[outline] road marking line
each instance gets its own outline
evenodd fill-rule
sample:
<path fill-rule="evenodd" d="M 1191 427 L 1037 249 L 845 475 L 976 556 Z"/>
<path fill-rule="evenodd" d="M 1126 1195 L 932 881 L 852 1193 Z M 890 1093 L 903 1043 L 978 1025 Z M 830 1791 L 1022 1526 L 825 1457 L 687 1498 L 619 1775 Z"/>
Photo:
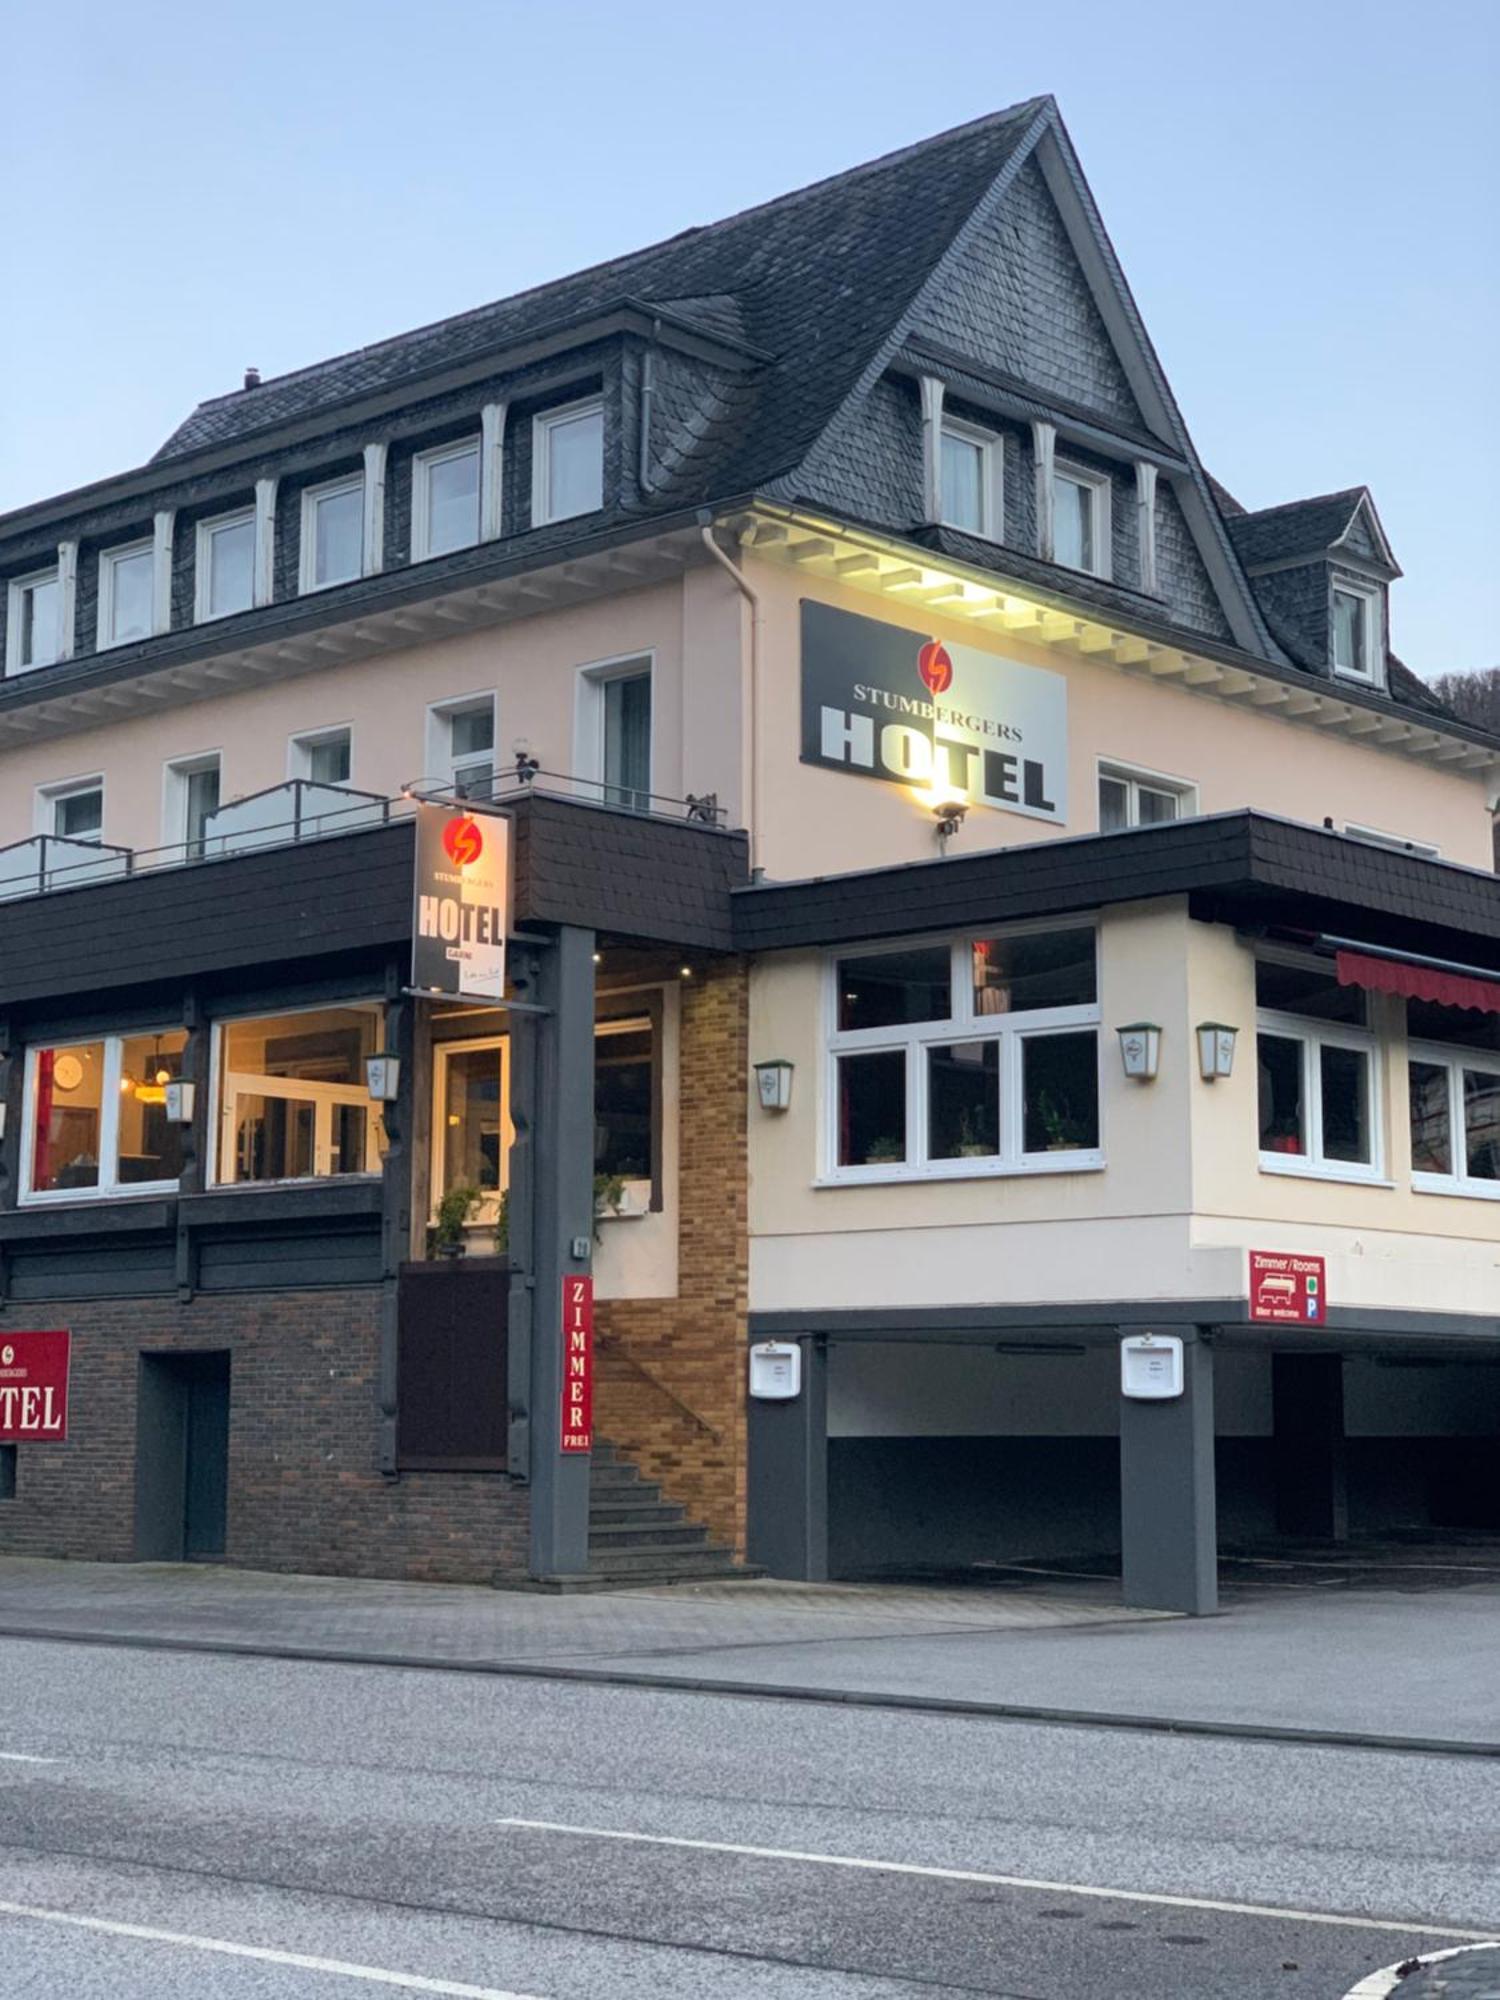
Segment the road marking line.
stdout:
<path fill-rule="evenodd" d="M 0 1914 L 59 1924 L 99 1933 L 179 1946 L 228 1956 L 375 1983 L 427 1995 L 449 1996 L 451 2000 L 542 2000 L 540 1996 L 409 1974 L 336 1960 L 232 1942 L 0 1900 Z"/>
<path fill-rule="evenodd" d="M 22 1753 L 0 1752 L 0 1761 L 30 1764 L 52 1764 L 59 1760 L 51 1757 Z"/>
<path fill-rule="evenodd" d="M 1404 1981 L 1410 1961 L 1402 1961 L 1400 1965 L 1380 1969 L 1366 1976 L 1344 1996 L 1344 2000 L 1390 2000 Z M 1500 1949 L 1500 1944 L 1475 1946 L 1462 1946 L 1430 1954 L 1422 1954 L 1419 1963 L 1424 1970 L 1441 1962 L 1469 1956 L 1475 1950 Z"/>
<path fill-rule="evenodd" d="M 650 1834 L 510 1817 L 494 1822 L 500 1826 L 842 1868 L 1093 1898 L 1362 1929 L 1486 1943 L 1494 1942 L 1493 1933 L 1410 1921 L 1365 1917 L 1152 1892 L 1144 1892 L 926 1865 Z"/>

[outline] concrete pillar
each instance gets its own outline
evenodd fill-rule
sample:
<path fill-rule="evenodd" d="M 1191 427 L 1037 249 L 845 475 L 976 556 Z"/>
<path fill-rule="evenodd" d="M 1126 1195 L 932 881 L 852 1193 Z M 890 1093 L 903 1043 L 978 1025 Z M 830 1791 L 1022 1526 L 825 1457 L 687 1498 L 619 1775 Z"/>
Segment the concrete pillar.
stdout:
<path fill-rule="evenodd" d="M 828 1575 L 827 1354 L 824 1340 L 811 1337 L 802 1340 L 802 1388 L 799 1397 L 786 1401 L 748 1401 L 748 1467 L 747 1556 L 750 1563 L 765 1568 L 773 1577 L 824 1582 Z"/>
<path fill-rule="evenodd" d="M 1276 1522 L 1280 1534 L 1341 1542 L 1348 1539 L 1348 1510 L 1342 1354 L 1276 1352 L 1272 1357 L 1273 1444 Z"/>
<path fill-rule="evenodd" d="M 526 987 L 518 996 L 540 1004 L 545 1013 L 511 1013 L 512 1112 L 518 1135 L 511 1157 L 510 1227 L 512 1263 L 510 1339 L 513 1348 L 525 1341 L 524 1366 L 511 1368 L 511 1472 L 530 1479 L 530 1576 L 541 1581 L 582 1576 L 587 1570 L 590 1457 L 560 1450 L 563 1378 L 562 1287 L 564 1276 L 590 1273 L 593 1241 L 594 1077 L 594 932 L 567 925 L 517 963 Z"/>
<path fill-rule="evenodd" d="M 1213 1351 L 1190 1329 L 1172 1328 L 1184 1334 L 1184 1389 L 1181 1397 L 1158 1401 L 1121 1400 L 1121 1502 L 1124 1599 L 1127 1605 L 1203 1615 L 1217 1610 L 1217 1567 L 1214 1432 Z M 1121 1337 L 1147 1329 L 1122 1326 Z"/>

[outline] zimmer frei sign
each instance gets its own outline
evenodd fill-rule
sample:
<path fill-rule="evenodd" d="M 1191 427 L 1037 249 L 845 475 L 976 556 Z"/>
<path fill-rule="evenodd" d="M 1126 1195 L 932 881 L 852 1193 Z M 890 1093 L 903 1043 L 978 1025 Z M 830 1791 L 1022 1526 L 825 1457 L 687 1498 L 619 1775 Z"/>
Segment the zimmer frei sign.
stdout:
<path fill-rule="evenodd" d="M 562 1281 L 563 1374 L 560 1415 L 560 1449 L 565 1453 L 590 1453 L 592 1448 L 592 1411 L 594 1360 L 593 1279 L 585 1275 L 566 1275 Z"/>
<path fill-rule="evenodd" d="M 50 1331 L 17 1331 L 0 1333 L 0 1444 L 66 1441 L 67 1433 L 70 1333 L 64 1330 Z"/>
<path fill-rule="evenodd" d="M 806 600 L 802 601 L 802 761 L 1062 825 L 1067 813 L 1067 687 L 1063 676 Z"/>
<path fill-rule="evenodd" d="M 509 819 L 492 814 L 480 815 L 424 802 L 417 807 L 413 931 L 412 985 L 421 992 L 498 1001 L 504 998 L 509 894 Z"/>

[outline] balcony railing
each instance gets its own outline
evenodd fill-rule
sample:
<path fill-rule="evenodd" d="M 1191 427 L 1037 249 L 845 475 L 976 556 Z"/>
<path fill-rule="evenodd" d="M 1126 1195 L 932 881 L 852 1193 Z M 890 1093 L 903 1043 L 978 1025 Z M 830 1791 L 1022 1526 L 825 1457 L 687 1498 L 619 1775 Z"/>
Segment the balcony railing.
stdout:
<path fill-rule="evenodd" d="M 210 859 L 384 824 L 390 818 L 390 801 L 381 795 L 299 778 L 224 804 L 205 817 L 202 841 L 202 858 Z"/>
<path fill-rule="evenodd" d="M 0 850 L 0 900 L 32 896 L 72 885 L 115 879 L 131 873 L 134 859 L 131 849 L 64 836 L 39 835 Z"/>

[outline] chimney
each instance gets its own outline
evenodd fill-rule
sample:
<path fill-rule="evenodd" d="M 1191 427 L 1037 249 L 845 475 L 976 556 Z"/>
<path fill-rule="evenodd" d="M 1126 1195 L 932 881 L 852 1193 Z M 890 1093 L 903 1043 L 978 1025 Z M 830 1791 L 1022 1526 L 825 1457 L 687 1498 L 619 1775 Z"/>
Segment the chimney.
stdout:
<path fill-rule="evenodd" d="M 243 380 L 243 388 L 247 391 L 261 386 L 261 375 L 258 367 L 246 367 Z"/>

